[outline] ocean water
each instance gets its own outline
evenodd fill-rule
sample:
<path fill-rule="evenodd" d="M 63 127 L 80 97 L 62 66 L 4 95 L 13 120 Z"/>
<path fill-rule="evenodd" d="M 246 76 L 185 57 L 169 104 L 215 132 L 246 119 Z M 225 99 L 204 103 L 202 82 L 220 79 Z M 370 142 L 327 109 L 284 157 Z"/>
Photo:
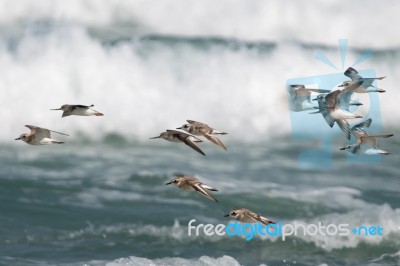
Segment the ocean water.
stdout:
<path fill-rule="evenodd" d="M 387 1 L 388 8 L 377 7 L 374 1 L 344 3 L 339 1 L 268 1 L 161 1 L 22 1 L 18 2 L 2 0 L 0 4 L 0 117 L 2 124 L 0 141 L 0 265 L 396 265 L 400 263 L 399 128 L 398 121 L 400 92 L 396 83 L 400 77 L 400 37 L 381 29 L 397 22 L 398 1 Z M 379 114 L 361 110 L 363 115 L 373 117 L 374 132 L 395 133 L 394 137 L 379 142 L 380 147 L 393 153 L 389 156 L 366 159 L 352 156 L 338 150 L 347 142 L 336 127 L 328 146 L 323 147 L 330 163 L 318 165 L 320 157 L 304 165 L 304 152 L 320 149 L 319 136 L 329 129 L 320 115 L 306 116 L 303 128 L 288 110 L 286 83 L 289 79 L 341 73 L 354 63 L 358 70 L 372 70 L 386 78 L 378 83 L 386 92 L 375 97 L 371 103 L 379 102 Z M 291 236 L 284 240 L 258 236 L 250 241 L 238 236 L 188 236 L 187 223 L 196 218 L 196 223 L 229 224 L 225 214 L 234 207 L 249 208 L 283 224 L 346 223 L 351 227 L 380 225 L 384 229 L 383 236 L 360 235 L 338 236 Z M 148 139 L 167 129 L 181 126 L 187 118 L 202 121 L 230 133 L 220 138 L 228 148 L 226 152 L 209 142 L 199 144 L 207 155 L 203 157 L 183 145 Z M 192 174 L 220 191 L 214 193 L 221 203 L 215 203 L 193 192 L 185 192 L 164 184 L 176 173 Z M 13 140 L 27 130 L 26 123 L 68 133 L 70 137 L 57 136 L 67 144 L 37 147 Z M 104 117 L 61 117 L 60 111 L 49 111 L 66 104 L 95 104 L 95 109 L 104 113 Z M 347 39 L 347 49 L 344 57 L 338 46 L 338 39 Z M 306 125 L 310 120 L 320 124 L 321 131 L 310 130 Z M 330 60 L 331 66 L 316 59 L 318 52 Z M 372 56 L 361 62 L 355 63 L 366 52 Z M 369 101 L 364 94 L 359 100 Z"/>

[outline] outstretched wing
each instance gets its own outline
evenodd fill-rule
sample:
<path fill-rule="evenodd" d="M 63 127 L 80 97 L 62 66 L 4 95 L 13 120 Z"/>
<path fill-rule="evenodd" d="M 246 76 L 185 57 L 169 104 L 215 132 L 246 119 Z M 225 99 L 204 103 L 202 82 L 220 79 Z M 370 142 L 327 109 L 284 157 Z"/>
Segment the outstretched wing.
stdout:
<path fill-rule="evenodd" d="M 35 126 L 30 125 L 26 125 L 31 131 L 30 135 L 35 135 L 35 138 L 40 140 L 41 139 L 46 138 L 50 138 L 50 130 L 43 128 Z"/>
<path fill-rule="evenodd" d="M 186 120 L 188 123 L 198 127 L 209 127 L 207 124 L 199 122 L 192 120 Z"/>
<path fill-rule="evenodd" d="M 329 108 L 323 108 L 325 109 L 321 109 L 320 111 L 323 117 L 329 126 L 332 128 L 334 124 L 335 120 L 330 114 L 330 113 L 328 109 Z"/>
<path fill-rule="evenodd" d="M 173 130 L 167 129 L 166 132 L 169 132 L 178 136 L 185 137 L 191 137 L 195 139 L 200 142 L 202 142 L 202 140 L 197 137 L 196 136 L 186 132 L 175 130 Z"/>
<path fill-rule="evenodd" d="M 372 119 L 370 118 L 358 124 L 354 125 L 351 129 L 352 131 L 358 128 L 361 128 L 370 127 L 371 123 L 372 123 Z"/>
<path fill-rule="evenodd" d="M 205 153 L 190 140 L 189 137 L 192 137 L 198 140 L 199 140 L 198 138 L 193 135 L 184 132 L 173 130 L 165 130 L 168 132 L 175 134 L 178 139 L 182 142 L 190 147 L 201 154 L 205 156 Z"/>
<path fill-rule="evenodd" d="M 359 75 L 358 70 L 357 72 L 354 68 L 350 67 L 344 72 L 344 75 L 348 77 L 352 80 L 354 81 L 362 79 L 362 76 Z"/>
<path fill-rule="evenodd" d="M 349 124 L 345 119 L 339 119 L 341 120 L 336 120 L 337 123 L 339 127 L 347 138 L 349 141 L 351 137 L 351 132 Z"/>
<path fill-rule="evenodd" d="M 72 105 L 73 110 L 74 109 L 78 108 L 85 109 L 89 109 L 90 107 L 94 107 L 93 103 L 92 105 L 88 106 L 84 105 Z"/>
<path fill-rule="evenodd" d="M 182 139 L 179 137 L 178 137 L 182 142 L 190 147 L 201 154 L 205 156 L 205 153 L 197 146 L 190 140 L 187 138 L 182 138 Z"/>
<path fill-rule="evenodd" d="M 203 133 L 203 136 L 209 140 L 210 141 L 224 149 L 227 150 L 227 149 L 220 139 L 218 139 L 218 138 L 211 135 L 207 133 Z"/>
<path fill-rule="evenodd" d="M 193 186 L 196 191 L 209 199 L 215 201 L 215 202 L 219 202 L 215 197 L 204 188 L 203 188 L 201 183 L 198 183 Z"/>
<path fill-rule="evenodd" d="M 368 145 L 374 147 L 372 148 L 377 148 L 377 140 L 376 138 L 371 136 L 366 136 L 368 137 L 362 137 L 361 140 L 361 145 Z"/>
<path fill-rule="evenodd" d="M 276 223 L 271 221 L 265 217 L 262 216 L 254 212 L 247 209 L 245 209 L 245 214 L 252 219 L 261 223 L 266 224 L 264 225 L 269 225 L 271 223 L 275 224 Z"/>
<path fill-rule="evenodd" d="M 340 109 L 349 111 L 349 109 L 352 93 L 353 95 L 353 92 L 349 92 L 345 89 L 341 91 L 341 92 L 338 96 L 338 106 Z"/>
<path fill-rule="evenodd" d="M 31 132 L 30 131 L 30 135 L 34 135 L 36 132 L 38 128 L 38 127 L 31 125 L 25 125 L 25 127 L 29 128 Z"/>

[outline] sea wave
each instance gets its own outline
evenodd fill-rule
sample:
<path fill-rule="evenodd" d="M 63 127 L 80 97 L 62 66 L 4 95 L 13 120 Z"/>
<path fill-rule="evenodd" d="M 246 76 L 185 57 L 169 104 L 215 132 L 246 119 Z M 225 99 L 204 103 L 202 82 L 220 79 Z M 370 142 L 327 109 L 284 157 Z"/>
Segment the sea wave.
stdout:
<path fill-rule="evenodd" d="M 95 35 L 105 39 L 144 34 L 178 35 L 183 36 L 218 36 L 256 41 L 261 40 L 298 40 L 303 42 L 330 45 L 329 36 L 332 40 L 345 37 L 349 38 L 354 37 L 353 45 L 365 48 L 373 47 L 380 48 L 396 47 L 400 46 L 400 37 L 394 34 L 387 34 L 383 29 L 389 25 L 395 25 L 397 21 L 397 11 L 400 6 L 399 2 L 394 0 L 387 1 L 385 6 L 390 6 L 391 8 L 377 6 L 375 1 L 352 2 L 348 3 L 326 0 L 311 3 L 307 0 L 293 2 L 288 0 L 282 1 L 276 0 L 267 2 L 258 0 L 240 1 L 233 1 L 225 0 L 217 2 L 210 0 L 200 2 L 180 0 L 176 1 L 127 1 L 123 0 L 105 1 L 88 0 L 71 3 L 60 0 L 55 1 L 43 0 L 38 3 L 27 0 L 19 1 L 18 5 L 11 0 L 1 0 L 0 5 L 0 24 L 3 32 L 12 35 L 24 34 L 26 24 L 34 22 L 52 22 L 76 24 L 89 29 Z M 378 15 L 383 19 L 369 19 Z"/>
<path fill-rule="evenodd" d="M 9 142 L 26 130 L 22 125 L 31 124 L 69 133 L 79 139 L 123 143 L 134 140 L 144 140 L 168 128 L 175 128 L 189 119 L 204 121 L 217 128 L 234 133 L 228 136 L 237 140 L 252 141 L 290 134 L 292 129 L 285 85 L 289 78 L 341 73 L 368 50 L 372 50 L 372 57 L 358 65 L 356 69 L 374 69 L 378 75 L 389 76 L 377 85 L 388 91 L 380 96 L 380 108 L 384 126 L 398 127 L 397 118 L 392 114 L 399 112 L 397 100 L 400 96 L 396 82 L 399 77 L 400 38 L 378 30 L 376 38 L 371 38 L 370 32 L 353 34 L 353 27 L 342 27 L 343 35 L 325 36 L 327 22 L 336 21 L 346 25 L 346 19 L 354 20 L 356 16 L 373 30 L 381 24 L 367 18 L 364 12 L 348 13 L 354 3 L 344 5 L 327 1 L 304 5 L 309 18 L 301 23 L 319 22 L 298 28 L 297 5 L 303 5 L 306 1 L 288 4 L 284 1 L 274 1 L 267 4 L 263 1 L 219 2 L 207 1 L 201 5 L 183 1 L 158 3 L 143 1 L 86 1 L 73 4 L 56 1 L 44 1 L 39 5 L 24 0 L 25 5 L 9 5 L 9 1 L 3 0 L 0 5 L 8 8 L 0 8 L 0 65 L 2 72 L 0 79 L 0 116 L 4 125 L 0 141 Z M 105 113 L 105 117 L 68 117 L 61 119 L 61 113 L 48 110 L 66 104 L 95 104 L 95 109 Z M 230 12 L 240 18 L 233 26 L 223 16 L 216 25 L 211 17 L 220 8 L 225 15 Z M 346 60 L 342 66 L 336 40 L 349 39 Z M 338 69 L 315 60 L 315 55 L 320 50 Z M 373 13 L 376 7 L 373 1 L 365 1 L 361 8 Z M 398 18 L 391 13 L 399 3 L 393 0 L 391 9 L 385 9 L 387 19 Z M 207 23 L 194 23 L 205 18 Z M 313 116 L 322 123 L 322 116 Z M 273 11 L 282 10 L 278 17 Z M 90 8 L 92 12 L 82 12 Z M 160 12 L 166 8 L 170 12 Z M 339 13 L 342 19 L 336 20 Z M 333 12 L 334 8 L 342 12 Z"/>

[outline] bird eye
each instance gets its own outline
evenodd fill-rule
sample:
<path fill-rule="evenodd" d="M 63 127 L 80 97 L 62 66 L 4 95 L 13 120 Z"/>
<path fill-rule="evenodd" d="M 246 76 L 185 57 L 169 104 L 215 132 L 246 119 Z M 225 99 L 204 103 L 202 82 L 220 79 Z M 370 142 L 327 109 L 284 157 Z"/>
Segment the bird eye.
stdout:
<path fill-rule="evenodd" d="M 236 212 L 231 212 L 231 215 L 235 216 L 236 214 Z"/>

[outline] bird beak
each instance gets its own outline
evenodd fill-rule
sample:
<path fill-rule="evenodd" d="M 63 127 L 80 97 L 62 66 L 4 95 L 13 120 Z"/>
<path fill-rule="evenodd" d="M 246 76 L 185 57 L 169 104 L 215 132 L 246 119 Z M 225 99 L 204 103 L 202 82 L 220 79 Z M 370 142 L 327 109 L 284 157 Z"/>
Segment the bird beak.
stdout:
<path fill-rule="evenodd" d="M 175 128 L 178 129 L 182 129 L 182 127 L 177 127 L 179 128 Z"/>
<path fill-rule="evenodd" d="M 314 97 L 313 101 L 317 101 L 319 99 L 315 98 Z"/>
<path fill-rule="evenodd" d="M 154 139 L 161 138 L 161 136 L 155 136 L 157 137 L 148 138 L 150 139 Z"/>
<path fill-rule="evenodd" d="M 60 108 L 56 109 L 49 109 L 52 110 L 63 110 Z"/>
<path fill-rule="evenodd" d="M 227 215 L 224 215 L 224 217 L 229 217 L 229 214 L 225 214 Z"/>
<path fill-rule="evenodd" d="M 21 140 L 21 137 L 19 137 L 14 140 Z"/>
<path fill-rule="evenodd" d="M 346 85 L 341 84 L 339 85 L 337 86 L 339 87 L 344 87 Z"/>
<path fill-rule="evenodd" d="M 171 181 L 167 183 L 164 185 L 169 185 L 173 182 Z"/>
<path fill-rule="evenodd" d="M 341 150 L 345 150 L 345 147 L 341 148 L 339 149 Z"/>

